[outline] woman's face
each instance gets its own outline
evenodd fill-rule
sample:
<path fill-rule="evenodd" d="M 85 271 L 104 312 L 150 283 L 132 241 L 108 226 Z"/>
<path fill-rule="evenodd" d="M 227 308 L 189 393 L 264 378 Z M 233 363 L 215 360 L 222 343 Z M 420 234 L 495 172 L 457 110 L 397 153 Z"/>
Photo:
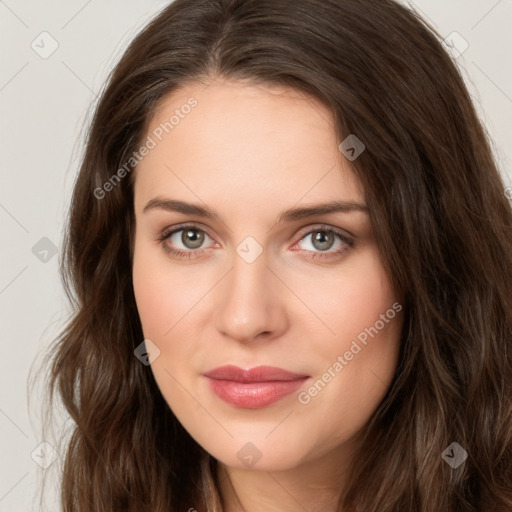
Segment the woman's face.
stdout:
<path fill-rule="evenodd" d="M 155 378 L 170 408 L 191 436 L 213 456 L 230 467 L 279 471 L 346 450 L 367 422 L 386 393 L 396 369 L 403 316 L 401 304 L 381 264 L 364 193 L 351 170 L 349 160 L 339 151 L 330 111 L 314 99 L 295 90 L 245 85 L 240 82 L 216 81 L 207 86 L 194 83 L 164 99 L 154 115 L 144 142 L 146 149 L 136 171 L 134 204 L 136 219 L 133 277 L 135 295 Z M 240 372 L 210 372 L 227 364 L 240 368 Z M 274 371 L 242 372 L 261 366 L 274 367 Z M 324 206 L 335 203 L 340 207 L 323 212 Z"/>

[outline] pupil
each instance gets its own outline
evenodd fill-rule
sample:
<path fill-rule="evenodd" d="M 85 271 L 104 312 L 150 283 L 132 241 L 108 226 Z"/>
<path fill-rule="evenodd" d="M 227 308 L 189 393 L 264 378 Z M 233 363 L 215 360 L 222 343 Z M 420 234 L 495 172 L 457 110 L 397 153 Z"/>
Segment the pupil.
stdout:
<path fill-rule="evenodd" d="M 333 243 L 333 234 L 325 231 L 319 231 L 315 233 L 313 245 L 318 249 L 323 250 L 329 249 Z"/>
<path fill-rule="evenodd" d="M 195 248 L 200 247 L 204 239 L 204 235 L 195 230 L 187 230 L 183 232 L 182 241 L 187 247 L 191 248 Z"/>

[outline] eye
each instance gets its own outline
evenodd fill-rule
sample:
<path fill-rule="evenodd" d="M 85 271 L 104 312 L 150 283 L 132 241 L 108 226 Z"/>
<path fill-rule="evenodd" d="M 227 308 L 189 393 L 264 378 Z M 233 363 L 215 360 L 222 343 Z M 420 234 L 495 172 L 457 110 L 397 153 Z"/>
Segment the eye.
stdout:
<path fill-rule="evenodd" d="M 344 253 L 355 245 L 354 241 L 339 230 L 323 225 L 308 231 L 293 247 L 297 246 L 301 249 L 311 253 L 308 257 L 315 258 L 329 258 L 338 256 Z"/>
<path fill-rule="evenodd" d="M 184 257 L 193 258 L 203 251 L 201 247 L 207 239 L 212 240 L 205 231 L 194 225 L 186 225 L 171 231 L 164 232 L 159 239 L 162 243 L 166 251 L 177 256 Z"/>
<path fill-rule="evenodd" d="M 321 225 L 304 233 L 300 239 L 292 248 L 298 246 L 299 249 L 307 253 L 309 258 L 329 258 L 338 257 L 344 253 L 355 245 L 354 241 L 346 235 L 340 230 L 325 225 Z M 187 258 L 191 259 L 200 256 L 206 248 L 202 246 L 208 241 L 214 242 L 210 236 L 202 229 L 195 224 L 181 226 L 168 231 L 164 231 L 158 239 L 162 244 L 167 252 L 177 257 Z"/>

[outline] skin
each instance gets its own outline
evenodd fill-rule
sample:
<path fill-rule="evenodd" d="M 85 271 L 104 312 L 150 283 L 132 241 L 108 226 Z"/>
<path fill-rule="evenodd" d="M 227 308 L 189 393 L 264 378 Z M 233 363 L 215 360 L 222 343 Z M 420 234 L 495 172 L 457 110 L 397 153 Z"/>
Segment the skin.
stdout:
<path fill-rule="evenodd" d="M 335 511 L 352 455 L 359 445 L 360 434 L 387 391 L 396 370 L 403 316 L 400 312 L 381 329 L 307 404 L 299 403 L 298 392 L 308 390 L 350 347 L 353 340 L 400 300 L 382 266 L 368 211 L 328 213 L 278 224 L 276 219 L 283 210 L 336 200 L 365 203 L 364 193 L 350 168 L 350 163 L 339 151 L 331 112 L 315 99 L 293 89 L 280 88 L 218 78 L 207 86 L 194 82 L 162 99 L 149 124 L 148 135 L 193 96 L 199 103 L 149 153 L 136 168 L 134 191 L 136 226 L 133 268 L 134 291 L 145 337 L 161 350 L 150 368 L 170 408 L 192 437 L 217 459 L 226 511 Z M 244 409 L 225 403 L 211 391 L 202 373 L 227 363 L 246 368 L 267 364 L 311 376 L 298 391 L 261 409 Z M 219 221 L 158 208 L 143 209 L 154 197 L 175 199 L 210 207 L 220 215 Z M 331 246 L 314 244 L 314 231 L 322 225 L 339 230 L 354 241 L 353 247 L 335 236 Z M 161 234 L 193 222 L 205 239 L 198 249 L 193 240 L 181 240 L 182 231 L 161 242 Z M 237 246 L 250 235 L 263 252 L 250 264 L 237 253 Z M 236 453 L 250 441 L 262 457 L 250 468 L 238 458 Z M 174 256 L 165 251 L 165 246 L 196 253 L 196 258 Z M 328 256 L 313 260 L 312 254 Z"/>

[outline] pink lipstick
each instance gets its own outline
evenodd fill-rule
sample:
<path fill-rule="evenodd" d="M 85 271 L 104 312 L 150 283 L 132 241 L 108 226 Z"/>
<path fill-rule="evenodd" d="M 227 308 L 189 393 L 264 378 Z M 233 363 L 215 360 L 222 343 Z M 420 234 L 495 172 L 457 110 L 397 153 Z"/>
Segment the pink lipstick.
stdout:
<path fill-rule="evenodd" d="M 227 365 L 212 370 L 203 374 L 208 380 L 211 389 L 217 396 L 226 402 L 237 407 L 251 409 L 260 408 L 271 404 L 298 390 L 309 376 L 290 372 L 281 368 L 269 366 L 261 366 L 249 369 L 244 369 L 231 365 Z"/>

